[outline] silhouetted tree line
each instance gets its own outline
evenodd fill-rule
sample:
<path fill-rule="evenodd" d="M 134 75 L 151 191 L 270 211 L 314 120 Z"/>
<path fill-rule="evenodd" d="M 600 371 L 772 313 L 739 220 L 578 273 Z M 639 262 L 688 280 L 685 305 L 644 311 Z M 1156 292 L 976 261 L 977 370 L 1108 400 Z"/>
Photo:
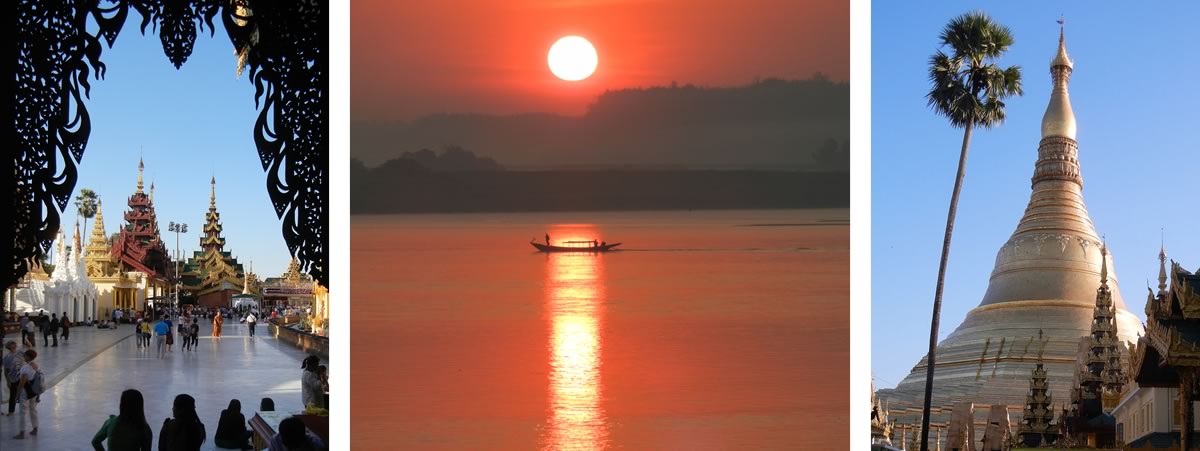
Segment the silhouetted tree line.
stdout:
<path fill-rule="evenodd" d="M 495 171 L 504 169 L 494 159 L 487 157 L 481 157 L 470 151 L 457 146 L 446 146 L 439 153 L 425 148 L 415 152 L 403 152 L 398 159 L 403 160 L 409 160 L 428 170 L 452 172 L 457 171 Z"/>
<path fill-rule="evenodd" d="M 509 169 L 525 166 L 612 165 L 653 166 L 679 165 L 752 169 L 816 169 L 815 162 L 822 143 L 830 139 L 842 142 L 849 140 L 849 85 L 818 77 L 808 80 L 768 79 L 738 87 L 703 87 L 684 85 L 627 89 L 605 92 L 580 116 L 533 113 L 510 115 L 462 114 L 436 114 L 409 121 L 355 121 L 352 126 L 352 156 L 372 165 L 380 164 L 409 149 L 437 148 L 451 142 L 469 149 L 488 149 L 488 155 L 504 162 Z"/>
<path fill-rule="evenodd" d="M 797 208 L 844 208 L 849 206 L 849 174 L 845 172 L 818 172 L 739 170 L 715 171 L 655 170 L 461 171 L 432 171 L 411 158 L 397 158 L 370 169 L 361 160 L 351 159 L 352 214 L 463 212 L 574 211 Z"/>

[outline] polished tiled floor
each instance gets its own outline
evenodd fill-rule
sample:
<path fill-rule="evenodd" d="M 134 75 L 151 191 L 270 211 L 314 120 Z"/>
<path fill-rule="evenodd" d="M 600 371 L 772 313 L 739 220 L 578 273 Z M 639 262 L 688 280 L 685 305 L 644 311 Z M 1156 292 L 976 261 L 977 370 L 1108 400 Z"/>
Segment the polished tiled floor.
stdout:
<path fill-rule="evenodd" d="M 221 340 L 209 338 L 211 327 L 203 326 L 198 351 L 182 352 L 177 343 L 174 352 L 159 360 L 153 350 L 138 349 L 131 335 L 133 328 L 127 325 L 115 331 L 90 328 L 73 330 L 71 343 L 54 348 L 36 347 L 48 381 L 53 383 L 39 404 L 40 428 L 36 439 L 13 440 L 18 424 L 17 416 L 0 416 L 0 450 L 90 450 L 90 440 L 108 415 L 117 413 L 120 393 L 127 388 L 139 389 L 145 398 L 147 420 L 155 433 L 155 447 L 163 420 L 170 416 L 172 400 L 177 394 L 186 393 L 196 398 L 198 412 L 208 431 L 208 440 L 203 449 L 214 449 L 212 438 L 220 412 L 234 398 L 241 400 L 243 414 L 252 417 L 262 397 L 272 397 L 279 411 L 302 411 L 299 377 L 303 352 L 284 343 L 277 342 L 266 333 L 266 327 L 259 326 L 256 338 L 248 338 L 245 326 L 226 322 Z"/>

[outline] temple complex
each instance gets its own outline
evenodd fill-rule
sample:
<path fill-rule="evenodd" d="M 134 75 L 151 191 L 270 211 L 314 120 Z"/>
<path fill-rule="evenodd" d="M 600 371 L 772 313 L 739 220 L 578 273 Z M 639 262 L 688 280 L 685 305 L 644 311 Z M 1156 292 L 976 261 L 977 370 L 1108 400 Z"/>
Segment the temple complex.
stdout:
<path fill-rule="evenodd" d="M 215 202 L 215 176 L 211 181 L 210 206 L 205 216 L 205 221 L 200 239 L 201 250 L 194 252 L 194 256 L 185 263 L 179 278 L 183 286 L 182 303 L 192 303 L 212 308 L 233 306 L 233 297 L 244 292 L 246 275 L 243 267 L 231 253 L 224 250 L 225 240 L 221 235 L 222 227 L 219 214 Z"/>
<path fill-rule="evenodd" d="M 1084 205 L 1075 118 L 1067 91 L 1074 64 L 1067 53 L 1064 36 L 1060 33 L 1059 45 L 1049 68 L 1053 81 L 1050 99 L 1042 120 L 1040 141 L 1031 182 L 1031 197 L 1012 235 L 998 251 L 986 292 L 979 304 L 948 337 L 938 344 L 932 405 L 932 424 L 950 421 L 951 407 L 962 402 L 977 403 L 973 416 L 978 437 L 982 435 L 994 404 L 1004 405 L 1011 413 L 1023 413 L 1028 405 L 1031 372 L 1044 371 L 1046 392 L 1071 393 L 1080 374 L 1080 338 L 1101 333 L 1104 343 L 1087 372 L 1101 379 L 1112 373 L 1091 373 L 1094 368 L 1103 368 L 1118 357 L 1110 350 L 1123 348 L 1122 343 L 1136 341 L 1143 328 L 1139 319 L 1125 308 L 1110 253 L 1106 252 Z M 890 415 L 902 423 L 920 424 L 927 368 L 924 357 L 895 388 L 880 390 L 878 396 L 888 402 Z M 1098 317 L 1097 285 L 1104 292 L 1105 312 Z M 1098 384 L 1084 380 L 1092 391 Z M 1035 432 L 1044 436 L 1049 432 L 1044 429 Z M 1112 325 L 1094 325 L 1097 320 Z"/>
<path fill-rule="evenodd" d="M 273 277 L 265 279 L 262 284 L 262 291 L 264 307 L 304 307 L 313 305 L 316 285 L 311 276 L 300 271 L 298 262 L 294 257 L 290 262 L 287 272 L 279 277 Z"/>

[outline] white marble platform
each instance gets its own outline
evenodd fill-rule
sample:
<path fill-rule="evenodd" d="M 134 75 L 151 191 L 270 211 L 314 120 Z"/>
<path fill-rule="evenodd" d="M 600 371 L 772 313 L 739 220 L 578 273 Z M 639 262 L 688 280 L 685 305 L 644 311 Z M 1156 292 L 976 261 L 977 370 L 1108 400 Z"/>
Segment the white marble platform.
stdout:
<path fill-rule="evenodd" d="M 39 404 L 40 428 L 37 438 L 13 439 L 18 425 L 18 417 L 0 416 L 0 449 L 7 451 L 32 450 L 90 450 L 90 439 L 109 415 L 118 413 L 120 392 L 129 388 L 139 389 L 144 397 L 147 420 L 155 434 L 155 447 L 163 420 L 169 416 L 175 395 L 186 393 L 196 398 L 197 411 L 209 434 L 203 449 L 216 449 L 212 442 L 220 413 L 234 397 L 242 402 L 242 413 L 249 419 L 253 416 L 262 397 L 273 398 L 277 411 L 302 411 L 300 386 L 302 351 L 270 337 L 263 325 L 259 325 L 256 337 L 250 338 L 244 325 L 225 322 L 222 339 L 211 339 L 211 325 L 202 325 L 198 351 L 182 352 L 178 342 L 165 358 L 158 359 L 154 350 L 138 349 L 132 336 L 133 326 L 125 325 L 115 331 L 90 328 L 73 329 L 70 343 L 53 348 L 36 347 L 50 386 Z M 331 369 L 331 374 L 342 373 Z"/>

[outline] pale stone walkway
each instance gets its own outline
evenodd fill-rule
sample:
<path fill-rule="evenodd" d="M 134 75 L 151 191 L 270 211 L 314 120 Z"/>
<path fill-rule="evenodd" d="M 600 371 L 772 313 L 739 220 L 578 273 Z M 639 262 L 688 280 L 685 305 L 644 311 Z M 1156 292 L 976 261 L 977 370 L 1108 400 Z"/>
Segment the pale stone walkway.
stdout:
<path fill-rule="evenodd" d="M 184 392 L 196 398 L 197 410 L 208 434 L 204 449 L 216 449 L 212 442 L 220 413 L 234 397 L 242 402 L 242 413 L 249 419 L 256 413 L 261 398 L 270 397 L 275 401 L 276 411 L 302 411 L 300 386 L 302 351 L 270 337 L 265 326 L 259 324 L 256 337 L 250 338 L 244 325 L 225 322 L 222 339 L 211 339 L 211 325 L 202 325 L 198 351 L 183 352 L 177 342 L 173 351 L 160 360 L 153 349 L 138 349 L 129 324 L 117 330 L 73 329 L 71 343 L 54 348 L 36 347 L 50 386 L 38 406 L 40 427 L 38 437 L 13 440 L 18 427 L 18 416 L 0 416 L 0 450 L 90 450 L 90 439 L 109 415 L 118 413 L 120 392 L 129 388 L 138 389 L 144 395 L 147 420 L 155 434 L 155 448 L 163 421 L 171 415 L 171 406 L 175 396 Z"/>

